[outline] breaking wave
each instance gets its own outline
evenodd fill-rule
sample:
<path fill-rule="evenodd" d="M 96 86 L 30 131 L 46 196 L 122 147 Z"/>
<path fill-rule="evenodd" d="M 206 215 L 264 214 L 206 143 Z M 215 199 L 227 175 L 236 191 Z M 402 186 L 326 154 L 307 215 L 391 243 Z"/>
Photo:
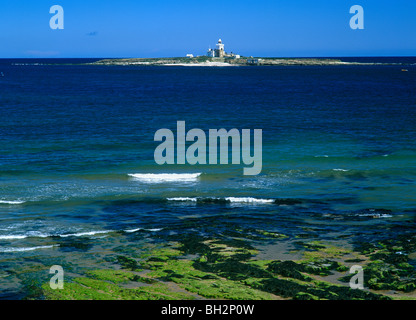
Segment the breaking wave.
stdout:
<path fill-rule="evenodd" d="M 13 200 L 15 201 L 0 200 L 0 204 L 13 204 L 11 205 L 21 204 L 25 203 L 25 201 Z"/>
<path fill-rule="evenodd" d="M 76 233 L 60 234 L 48 234 L 36 232 L 28 232 L 23 235 L 0 235 L 0 240 L 16 240 L 28 238 L 39 238 L 58 237 L 62 238 L 73 237 L 88 237 L 101 234 L 115 233 L 120 232 L 133 233 L 141 230 L 146 231 L 154 232 L 161 231 L 163 228 L 154 228 L 150 229 L 142 228 L 135 228 L 137 229 L 115 230 L 103 230 L 83 232 Z"/>
<path fill-rule="evenodd" d="M 236 197 L 214 198 L 210 198 L 188 197 L 174 197 L 172 198 L 167 198 L 168 201 L 194 202 L 209 203 L 243 203 L 258 204 L 275 203 L 275 199 L 262 199 L 250 197 Z"/>
<path fill-rule="evenodd" d="M 40 249 L 49 249 L 54 247 L 58 247 L 60 245 L 47 245 L 49 246 L 44 246 L 26 247 L 12 247 L 0 248 L 0 253 L 21 252 L 32 251 Z"/>
<path fill-rule="evenodd" d="M 177 181 L 188 182 L 195 181 L 200 177 L 201 173 L 167 173 L 155 174 L 149 173 L 143 174 L 139 173 L 135 173 L 133 174 L 129 174 L 127 175 L 135 179 L 145 182 L 155 183 L 166 182 L 173 182 Z"/>

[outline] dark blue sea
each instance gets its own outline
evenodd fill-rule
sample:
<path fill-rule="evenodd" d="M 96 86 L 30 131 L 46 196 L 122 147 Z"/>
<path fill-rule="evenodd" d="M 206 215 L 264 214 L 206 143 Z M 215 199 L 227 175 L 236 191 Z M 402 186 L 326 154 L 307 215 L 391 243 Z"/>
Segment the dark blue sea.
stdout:
<path fill-rule="evenodd" d="M 12 271 L 41 265 L 48 266 L 58 264 L 75 273 L 84 267 L 105 267 L 117 253 L 139 251 L 150 243 L 163 241 L 178 234 L 194 233 L 203 236 L 225 233 L 230 226 L 256 228 L 288 235 L 287 245 L 306 229 L 313 230 L 316 240 L 331 240 L 346 246 L 357 240 L 371 241 L 416 231 L 416 58 L 367 58 L 344 58 L 347 62 L 365 62 L 361 65 L 314 66 L 187 67 L 182 66 L 100 66 L 87 64 L 98 59 L 0 59 L 0 299 L 23 298 L 25 282 Z M 197 127 L 208 133 L 208 129 L 262 129 L 263 163 L 261 174 L 254 176 L 243 175 L 244 164 L 214 165 L 157 165 L 153 153 L 160 142 L 153 141 L 155 132 L 164 127 L 175 133 L 177 121 L 186 121 L 186 131 Z M 263 255 L 273 258 L 285 253 L 271 244 L 256 243 Z"/>

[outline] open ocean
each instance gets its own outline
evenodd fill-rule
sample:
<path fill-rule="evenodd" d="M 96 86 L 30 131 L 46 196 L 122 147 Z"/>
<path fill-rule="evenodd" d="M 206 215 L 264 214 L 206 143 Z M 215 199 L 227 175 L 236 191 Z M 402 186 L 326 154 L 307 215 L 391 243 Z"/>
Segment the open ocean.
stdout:
<path fill-rule="evenodd" d="M 118 251 L 138 250 L 150 242 L 164 241 L 167 237 L 189 232 L 207 235 L 225 232 L 230 225 L 258 228 L 294 237 L 308 228 L 316 228 L 316 239 L 339 240 L 347 245 L 356 240 L 366 241 L 414 232 L 416 223 L 416 58 L 350 58 L 342 60 L 376 63 L 372 65 L 319 66 L 186 67 L 168 66 L 96 66 L 79 64 L 96 60 L 88 59 L 0 60 L 0 135 L 0 299 L 20 298 L 24 296 L 24 283 L 9 271 L 37 262 L 47 266 L 57 264 L 74 272 L 84 267 L 105 266 Z M 157 165 L 153 157 L 155 148 L 161 143 L 152 141 L 156 130 L 166 127 L 176 133 L 176 121 L 186 121 L 186 129 L 201 128 L 207 133 L 209 129 L 263 129 L 263 170 L 258 176 L 243 176 L 244 165 Z M 279 255 L 279 250 L 260 245 L 264 255 Z M 179 174 L 171 180 L 167 173 Z"/>

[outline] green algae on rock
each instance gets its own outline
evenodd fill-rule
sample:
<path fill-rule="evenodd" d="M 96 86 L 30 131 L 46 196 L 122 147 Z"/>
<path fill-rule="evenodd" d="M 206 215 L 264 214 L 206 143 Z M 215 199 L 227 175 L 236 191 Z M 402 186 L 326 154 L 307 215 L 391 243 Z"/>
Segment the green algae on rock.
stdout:
<path fill-rule="evenodd" d="M 152 280 L 152 279 L 139 276 L 132 271 L 110 270 L 93 270 L 88 273 L 86 277 L 76 277 L 73 282 L 65 283 L 63 290 L 54 290 L 50 288 L 49 284 L 44 284 L 42 287 L 45 298 L 53 300 L 66 300 L 70 299 L 81 300 L 162 300 L 195 299 L 192 295 L 186 293 L 173 291 L 166 284 Z M 129 284 L 129 287 L 123 287 L 122 284 Z"/>
<path fill-rule="evenodd" d="M 416 236 L 412 235 L 403 235 L 393 239 L 389 239 L 383 240 L 373 243 L 366 242 L 356 243 L 356 247 L 361 254 L 365 256 L 367 260 L 363 261 L 364 281 L 364 286 L 374 290 L 393 290 L 408 293 L 416 290 L 416 271 L 414 266 L 409 263 L 409 254 L 416 251 Z M 342 281 L 348 282 L 353 275 L 347 275 L 339 279 Z"/>
<path fill-rule="evenodd" d="M 340 261 L 362 257 L 358 253 L 326 243 L 314 241 L 300 244 L 305 248 L 304 259 L 296 261 L 266 260 L 255 259 L 259 251 L 247 241 L 240 238 L 220 237 L 202 237 L 195 234 L 188 234 L 173 242 L 161 246 L 154 246 L 145 250 L 134 259 L 127 256 L 118 256 L 117 261 L 123 270 L 91 270 L 67 283 L 64 290 L 51 290 L 47 284 L 41 286 L 46 299 L 165 299 L 221 299 L 244 300 L 264 300 L 285 299 L 308 300 L 328 299 L 333 300 L 379 300 L 390 299 L 390 297 L 365 290 L 354 290 L 349 287 L 327 282 L 323 278 L 336 272 L 345 272 L 349 268 Z M 388 280 L 402 284 L 401 280 L 382 272 L 384 279 L 378 272 L 377 277 L 383 281 L 372 284 L 373 289 L 385 288 L 384 284 Z M 397 266 L 409 272 L 412 266 L 406 263 L 395 261 Z M 412 284 L 406 283 L 402 286 L 394 286 L 407 291 L 413 290 Z M 378 259 L 367 264 L 367 268 L 374 267 L 376 274 Z M 378 253 L 373 249 L 372 254 Z"/>
<path fill-rule="evenodd" d="M 131 270 L 137 270 L 135 271 L 141 270 L 137 261 L 130 257 L 120 255 L 116 257 L 118 262 L 123 268 Z"/>

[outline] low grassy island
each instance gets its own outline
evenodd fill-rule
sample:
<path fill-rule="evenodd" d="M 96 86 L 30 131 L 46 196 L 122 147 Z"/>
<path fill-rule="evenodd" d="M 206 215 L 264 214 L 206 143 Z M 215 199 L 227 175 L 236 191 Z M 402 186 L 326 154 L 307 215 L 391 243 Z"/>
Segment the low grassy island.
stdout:
<path fill-rule="evenodd" d="M 337 59 L 311 58 L 264 58 L 242 57 L 237 59 L 235 58 L 214 58 L 203 56 L 189 58 L 185 57 L 167 58 L 138 58 L 116 59 L 103 59 L 90 64 L 95 65 L 120 65 L 124 66 L 145 65 L 163 65 L 167 66 L 171 65 L 184 66 L 241 66 L 258 65 L 271 66 L 275 65 L 279 66 L 302 65 L 323 65 L 340 65 L 351 64 Z"/>

